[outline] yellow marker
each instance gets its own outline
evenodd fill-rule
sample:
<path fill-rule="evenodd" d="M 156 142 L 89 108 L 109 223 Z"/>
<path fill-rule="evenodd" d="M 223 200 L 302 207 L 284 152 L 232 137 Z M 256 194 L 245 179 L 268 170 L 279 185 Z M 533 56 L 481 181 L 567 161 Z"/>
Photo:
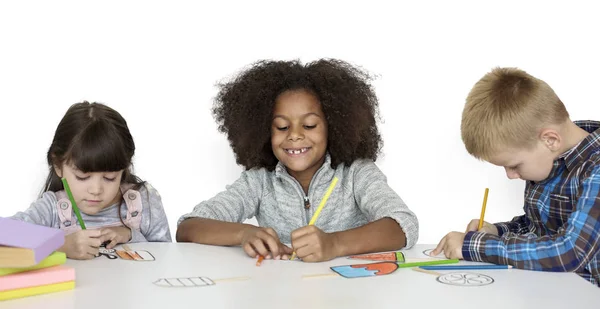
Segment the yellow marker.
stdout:
<path fill-rule="evenodd" d="M 486 188 L 485 190 L 483 202 L 480 218 L 478 228 L 480 231 L 483 226 L 487 200 L 488 196 L 489 188 Z"/>
<path fill-rule="evenodd" d="M 309 225 L 314 225 L 319 216 L 319 215 L 327 201 L 333 190 L 338 181 L 338 177 L 334 177 L 329 187 L 321 201 L 317 209 L 313 215 L 309 223 Z M 294 260 L 296 256 L 297 255 L 294 251 L 290 259 L 290 260 Z"/>

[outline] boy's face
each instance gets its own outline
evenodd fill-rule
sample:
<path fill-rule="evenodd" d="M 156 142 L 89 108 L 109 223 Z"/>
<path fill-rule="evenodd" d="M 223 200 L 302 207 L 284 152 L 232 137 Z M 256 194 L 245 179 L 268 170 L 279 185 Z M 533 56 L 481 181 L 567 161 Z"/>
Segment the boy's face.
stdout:
<path fill-rule="evenodd" d="M 271 132 L 271 140 L 272 150 L 277 159 L 285 165 L 289 173 L 297 179 L 312 177 L 324 162 L 327 145 L 327 123 L 319 101 L 315 96 L 304 90 L 282 92 L 278 97 L 275 104 Z"/>
<path fill-rule="evenodd" d="M 493 164 L 505 168 L 506 174 L 509 179 L 519 179 L 537 182 L 541 181 L 547 178 L 551 171 L 557 154 L 548 148 L 544 141 L 538 141 L 534 147 L 530 149 L 524 148 L 508 148 L 491 157 L 488 161 Z"/>
<path fill-rule="evenodd" d="M 61 170 L 55 167 L 55 171 L 60 178 L 65 177 L 70 188 L 77 207 L 84 213 L 89 215 L 93 215 L 110 206 L 117 202 L 121 199 L 120 184 L 123 171 L 107 172 L 95 172 L 85 173 L 73 166 L 67 164 L 63 164 Z"/>

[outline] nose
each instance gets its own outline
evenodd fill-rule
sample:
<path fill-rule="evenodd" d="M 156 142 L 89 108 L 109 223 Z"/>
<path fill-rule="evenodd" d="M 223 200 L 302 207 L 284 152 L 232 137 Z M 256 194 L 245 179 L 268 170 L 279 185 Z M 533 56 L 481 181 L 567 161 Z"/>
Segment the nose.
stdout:
<path fill-rule="evenodd" d="M 295 127 L 290 127 L 290 129 L 288 131 L 288 140 L 292 141 L 296 141 L 304 138 L 304 135 L 301 128 L 294 126 Z"/>
<path fill-rule="evenodd" d="M 514 170 L 509 168 L 505 168 L 506 174 L 509 179 L 519 179 L 520 177 L 520 176 L 518 172 Z"/>
<path fill-rule="evenodd" d="M 103 187 L 102 180 L 100 179 L 96 180 L 94 180 L 90 181 L 90 182 L 87 189 L 89 194 L 95 195 L 99 195 L 103 193 Z"/>

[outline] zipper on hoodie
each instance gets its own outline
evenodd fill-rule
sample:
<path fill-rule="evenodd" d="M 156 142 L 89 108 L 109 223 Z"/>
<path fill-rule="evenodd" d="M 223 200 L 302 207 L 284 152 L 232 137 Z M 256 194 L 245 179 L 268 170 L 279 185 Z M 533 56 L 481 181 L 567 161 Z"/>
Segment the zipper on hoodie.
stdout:
<path fill-rule="evenodd" d="M 307 224 L 310 222 L 310 210 L 311 206 L 310 201 L 308 195 L 305 195 L 304 198 L 304 202 L 305 216 Z"/>
<path fill-rule="evenodd" d="M 304 195 L 304 218 L 306 218 L 306 223 L 307 225 L 310 221 L 310 200 L 308 199 L 308 195 Z"/>
<path fill-rule="evenodd" d="M 305 195 L 304 198 L 304 206 L 305 210 L 309 210 L 311 206 L 309 199 L 309 197 Z"/>
<path fill-rule="evenodd" d="M 308 193 L 304 195 L 304 189 L 303 191 L 302 187 L 298 181 L 290 175 L 288 173 L 287 177 L 283 177 L 288 181 L 294 186 L 295 186 L 300 189 L 299 190 L 303 198 L 305 213 L 306 224 L 308 224 L 309 223 L 311 218 L 310 213 L 311 204 L 309 198 L 309 193 L 310 193 L 314 183 L 316 183 L 317 177 L 322 171 L 325 167 L 324 163 L 316 172 L 313 176 L 313 178 L 309 184 Z"/>

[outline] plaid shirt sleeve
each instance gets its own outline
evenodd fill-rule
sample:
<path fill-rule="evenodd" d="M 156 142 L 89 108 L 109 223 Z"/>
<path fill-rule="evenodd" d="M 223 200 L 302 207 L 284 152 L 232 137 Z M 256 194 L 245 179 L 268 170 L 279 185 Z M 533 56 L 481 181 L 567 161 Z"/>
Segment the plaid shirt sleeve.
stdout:
<path fill-rule="evenodd" d="M 600 166 L 593 169 L 589 176 L 580 183 L 580 195 L 575 209 L 571 214 L 567 222 L 562 228 L 562 233 L 551 236 L 538 236 L 532 232 L 520 235 L 512 232 L 505 233 L 501 236 L 478 232 L 470 232 L 466 234 L 462 248 L 462 253 L 465 260 L 491 262 L 491 263 L 512 265 L 520 269 L 569 272 L 582 269 L 598 254 L 600 246 Z"/>
<path fill-rule="evenodd" d="M 502 222 L 493 224 L 497 227 L 499 236 L 502 236 L 507 233 L 512 233 L 520 235 L 525 234 L 531 232 L 530 227 L 531 223 L 529 219 L 524 215 L 515 217 L 510 221 L 508 222 Z"/>

